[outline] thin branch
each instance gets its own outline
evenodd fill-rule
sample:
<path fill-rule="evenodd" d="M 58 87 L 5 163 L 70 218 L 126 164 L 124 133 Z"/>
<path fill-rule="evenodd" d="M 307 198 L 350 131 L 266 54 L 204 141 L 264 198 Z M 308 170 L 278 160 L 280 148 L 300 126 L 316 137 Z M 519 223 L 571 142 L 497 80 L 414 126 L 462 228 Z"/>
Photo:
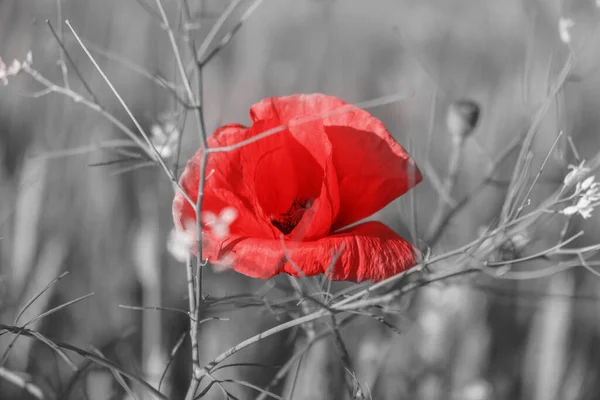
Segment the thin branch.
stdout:
<path fill-rule="evenodd" d="M 198 378 L 199 362 L 200 353 L 197 335 L 198 335 L 198 324 L 193 321 L 197 319 L 197 303 L 192 259 L 191 254 L 188 254 L 188 259 L 186 263 L 187 283 L 189 308 L 191 317 L 190 322 L 189 334 L 191 347 L 192 363 L 192 378 L 186 396 L 186 400 L 190 400 L 193 399 L 200 385 L 200 379 Z"/>
<path fill-rule="evenodd" d="M 167 400 L 169 399 L 141 378 L 124 370 L 119 366 L 113 362 L 105 358 L 66 343 L 51 340 L 38 332 L 23 328 L 0 323 L 0 329 L 16 334 L 37 339 L 48 345 L 51 345 L 56 348 L 66 350 L 77 354 L 107 368 L 112 369 L 132 380 L 147 389 L 157 398 L 163 400 Z M 77 368 L 72 364 L 76 371 Z"/>
<path fill-rule="evenodd" d="M 70 272 L 66 271 L 46 285 L 44 288 L 28 301 L 18 313 L 13 323 L 14 325 L 18 325 L 18 321 L 25 311 L 40 297 L 51 287 L 67 275 Z"/>
<path fill-rule="evenodd" d="M 448 174 L 442 186 L 442 192 L 451 197 L 452 189 L 456 183 L 460 167 L 460 163 L 464 148 L 465 140 L 453 141 L 453 147 L 448 164 Z M 438 203 L 434 215 L 431 220 L 428 231 L 427 237 L 433 236 L 438 229 L 439 229 L 450 206 L 446 201 L 444 197 L 440 196 L 438 199 Z"/>
<path fill-rule="evenodd" d="M 161 0 L 155 0 L 157 6 L 164 24 L 165 24 L 171 47 L 174 53 L 177 64 L 188 99 L 189 103 L 192 104 L 195 109 L 195 115 L 202 143 L 202 147 L 206 149 L 206 133 L 203 128 L 204 126 L 202 112 L 200 108 L 202 105 L 197 103 L 196 97 L 193 92 L 189 79 L 187 75 L 179 49 L 167 17 Z"/>
<path fill-rule="evenodd" d="M 60 158 L 85 154 L 94 152 L 99 150 L 106 149 L 128 147 L 139 147 L 134 143 L 127 140 L 116 139 L 102 142 L 96 144 L 92 144 L 79 147 L 63 149 L 54 151 L 49 151 L 29 156 L 29 158 L 36 160 L 39 159 L 43 160 Z M 130 153 L 129 156 L 134 157 L 134 153 Z"/>
<path fill-rule="evenodd" d="M 65 84 L 64 86 L 66 90 L 71 90 L 68 82 L 68 78 L 66 74 L 66 65 L 64 61 L 65 56 L 69 62 L 73 68 L 73 69 L 85 88 L 91 96 L 94 102 L 99 104 L 99 100 L 88 84 L 72 59 L 66 49 L 63 41 L 61 36 L 58 35 L 49 20 L 46 20 L 46 22 L 59 45 L 60 49 L 61 60 L 60 63 L 63 70 Z M 60 28 L 62 31 L 62 23 L 60 23 Z M 60 4 L 61 0 L 56 0 Z"/>
<path fill-rule="evenodd" d="M 525 206 L 539 179 L 542 173 L 544 168 L 548 161 L 551 155 L 563 134 L 563 131 L 560 131 L 557 137 L 552 146 L 548 152 L 529 189 L 525 195 L 521 204 L 517 210 L 515 215 L 518 217 Z"/>
<path fill-rule="evenodd" d="M 106 111 L 101 105 L 95 102 L 91 101 L 76 93 L 63 87 L 56 85 L 44 77 L 37 71 L 26 66 L 22 69 L 34 79 L 54 92 L 61 94 L 72 99 L 74 102 L 82 104 L 95 111 L 114 125 L 121 131 L 127 135 L 134 142 L 152 159 L 153 155 L 144 143 L 136 134 L 123 123 L 111 114 Z"/>
<path fill-rule="evenodd" d="M 203 59 L 208 49 L 213 42 L 221 28 L 222 28 L 229 17 L 241 2 L 241 0 L 232 0 L 227 6 L 225 10 L 221 14 L 201 44 L 197 52 L 195 59 L 197 62 Z M 189 14 L 189 7 L 188 12 Z"/>
<path fill-rule="evenodd" d="M 100 67 L 94 58 L 80 38 L 68 20 L 65 23 L 70 29 L 77 41 L 101 76 L 109 87 L 124 109 L 135 126 L 147 143 L 151 150 L 151 157 L 157 160 L 169 178 L 176 186 L 189 203 L 193 204 L 186 192 L 182 189 L 165 162 L 159 151 L 156 148 L 145 131 L 114 86 Z M 134 135 L 138 141 L 140 140 Z M 147 151 L 146 146 L 143 147 Z"/>
<path fill-rule="evenodd" d="M 69 57 L 64 46 L 64 28 L 63 23 L 62 4 L 62 0 L 56 0 L 57 16 L 57 24 L 59 29 L 57 34 L 48 22 L 53 34 L 57 40 L 60 46 L 59 57 L 59 62 L 61 70 L 63 77 L 63 82 L 66 89 L 70 89 L 68 75 L 68 70 L 65 61 L 65 56 Z"/>
<path fill-rule="evenodd" d="M 523 171 L 524 162 L 544 116 L 557 95 L 565 83 L 574 64 L 575 59 L 572 53 L 570 53 L 568 59 L 560 73 L 555 83 L 546 99 L 536 113 L 528 131 L 525 133 L 523 142 L 516 166 L 514 169 L 508 191 L 509 195 L 514 192 L 518 180 Z M 507 196 L 502 209 L 501 217 L 501 221 L 505 222 L 509 216 L 515 198 Z"/>
<path fill-rule="evenodd" d="M 278 385 L 281 380 L 286 376 L 293 365 L 311 348 L 313 344 L 322 339 L 323 339 L 332 334 L 332 331 L 325 330 L 317 334 L 306 343 L 303 348 L 297 351 L 282 367 L 278 369 L 277 373 L 264 389 L 269 390 Z M 355 315 L 347 315 L 339 323 L 340 327 L 344 327 L 359 316 Z M 256 398 L 256 400 L 265 400 L 266 396 L 263 393 Z"/>
<path fill-rule="evenodd" d="M 113 369 L 109 369 L 114 378 L 128 395 L 128 399 L 139 400 L 139 397 L 135 394 L 127 383 L 123 378 L 119 372 Z M 92 351 L 99 356 L 105 358 L 105 357 L 100 350 L 92 346 L 91 347 Z"/>
<path fill-rule="evenodd" d="M 170 353 L 170 356 L 168 361 L 159 380 L 158 386 L 158 390 L 160 391 L 164 380 L 171 365 L 178 351 L 181 347 L 183 345 L 185 338 L 189 335 L 187 334 L 189 333 L 184 331 L 181 335 L 180 337 L 173 348 Z"/>
<path fill-rule="evenodd" d="M 238 22 L 231 31 L 227 33 L 217 45 L 205 58 L 201 59 L 197 59 L 197 65 L 202 69 L 215 56 L 232 40 L 235 35 L 243 25 L 250 17 L 259 6 L 263 0 L 255 0 L 251 6 L 247 9 Z"/>
<path fill-rule="evenodd" d="M 459 202 L 454 208 L 447 212 L 437 228 L 432 235 L 426 238 L 426 242 L 432 247 L 436 244 L 444 230 L 454 215 L 455 215 L 461 210 L 490 182 L 500 166 L 508 157 L 511 154 L 521 141 L 520 137 L 515 136 L 502 152 L 492 162 L 490 167 L 485 175 L 478 185 Z"/>
<path fill-rule="evenodd" d="M 528 256 L 509 260 L 501 262 L 484 262 L 485 267 L 501 267 L 510 264 L 518 263 L 528 261 L 553 254 L 561 254 L 556 250 L 562 249 L 566 245 L 584 235 L 582 230 L 568 239 L 552 247 L 533 254 Z"/>

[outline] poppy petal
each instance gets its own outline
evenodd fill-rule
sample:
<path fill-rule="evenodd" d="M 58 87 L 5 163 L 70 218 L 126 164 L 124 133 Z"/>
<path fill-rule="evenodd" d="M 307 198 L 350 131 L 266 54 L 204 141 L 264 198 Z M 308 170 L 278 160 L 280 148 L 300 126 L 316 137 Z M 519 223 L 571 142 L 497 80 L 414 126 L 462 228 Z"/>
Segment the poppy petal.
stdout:
<path fill-rule="evenodd" d="M 316 211 L 316 200 L 321 196 L 322 188 L 325 177 L 324 162 L 316 159 L 303 143 L 299 142 L 290 131 L 286 130 L 256 142 L 242 148 L 240 162 L 243 167 L 242 172 L 245 181 L 253 185 L 257 202 L 260 206 L 264 215 L 273 221 L 280 221 L 280 230 L 270 237 L 276 239 L 282 234 L 296 236 L 298 232 L 297 226 L 303 221 L 307 220 L 304 215 Z M 319 220 L 321 226 L 317 235 L 323 236 L 328 233 L 333 221 L 330 216 Z M 280 121 L 262 121 L 257 128 L 256 124 L 251 128 L 264 132 L 272 127 L 281 125 Z M 328 142 L 327 137 L 323 134 L 324 139 Z"/>
<path fill-rule="evenodd" d="M 301 125 L 289 125 L 286 130 L 263 139 L 242 149 L 242 160 L 245 179 L 254 182 L 257 196 L 267 215 L 279 215 L 287 212 L 294 201 L 298 200 L 309 205 L 291 232 L 283 232 L 286 237 L 298 240 L 310 240 L 326 236 L 330 231 L 339 209 L 339 195 L 335 170 L 332 159 L 332 148 L 321 121 L 312 121 Z M 253 106 L 250 117 L 255 121 L 251 129 L 261 133 L 269 129 L 290 123 L 291 115 L 278 111 L 276 98 L 261 101 L 260 121 Z"/>
<path fill-rule="evenodd" d="M 420 172 L 408 154 L 393 139 L 386 131 L 379 131 L 382 135 L 387 133 L 387 140 L 379 135 L 374 135 L 372 131 L 365 131 L 346 126 L 331 126 L 326 129 L 333 146 L 333 161 L 339 177 L 340 204 L 340 212 L 333 229 L 338 229 L 358 221 L 375 213 L 419 183 L 422 179 Z"/>
<path fill-rule="evenodd" d="M 253 190 L 244 180 L 240 168 L 240 149 L 224 153 L 210 153 L 205 173 L 205 187 L 202 208 L 203 212 L 216 217 L 226 208 L 234 208 L 237 212 L 236 219 L 232 221 L 229 227 L 230 233 L 238 235 L 249 235 L 261 237 L 275 237 L 274 229 L 266 217 L 261 215 L 260 208 L 257 204 Z M 249 138 L 252 133 L 244 126 L 237 124 L 229 124 L 218 129 L 208 140 L 208 145 L 212 148 L 232 145 Z M 179 181 L 182 188 L 195 203 L 198 197 L 199 173 L 202 157 L 201 148 L 189 161 Z M 185 231 L 190 222 L 195 225 L 196 217 L 194 208 L 178 190 L 174 199 L 172 211 L 176 228 L 180 231 Z M 196 240 L 195 232 L 187 232 Z"/>
<path fill-rule="evenodd" d="M 333 229 L 339 229 L 358 221 L 375 213 L 422 181 L 421 174 L 408 153 L 394 139 L 381 121 L 365 111 L 334 97 L 321 94 L 298 94 L 290 96 L 266 99 L 253 106 L 250 114 L 253 121 L 275 118 L 281 121 L 289 121 L 291 130 L 300 129 L 304 126 L 319 124 L 323 126 L 331 144 L 333 163 L 338 180 L 340 207 Z M 296 124 L 307 119 L 316 118 L 309 123 Z"/>
<path fill-rule="evenodd" d="M 334 252 L 341 250 L 332 274 L 333 280 L 346 280 L 358 282 L 369 280 L 379 281 L 416 266 L 418 250 L 388 227 L 379 222 L 368 222 L 315 241 L 286 241 L 282 244 L 281 240 L 269 240 L 239 237 L 231 239 L 211 261 L 215 261 L 220 258 L 227 258 L 233 261 L 233 269 L 247 276 L 266 279 L 283 272 L 295 276 L 312 276 L 328 272 Z M 287 261 L 286 252 L 293 263 Z"/>

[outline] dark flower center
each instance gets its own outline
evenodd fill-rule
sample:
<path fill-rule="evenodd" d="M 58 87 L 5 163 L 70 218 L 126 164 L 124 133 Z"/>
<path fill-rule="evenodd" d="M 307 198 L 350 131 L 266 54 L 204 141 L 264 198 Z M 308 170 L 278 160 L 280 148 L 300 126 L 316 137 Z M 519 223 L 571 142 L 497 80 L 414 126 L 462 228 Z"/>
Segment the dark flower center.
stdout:
<path fill-rule="evenodd" d="M 279 216 L 273 217 L 271 221 L 273 225 L 286 235 L 292 232 L 293 229 L 298 225 L 304 214 L 312 205 L 314 201 L 313 199 L 296 198 L 292 203 L 289 209 L 284 213 L 279 214 Z"/>

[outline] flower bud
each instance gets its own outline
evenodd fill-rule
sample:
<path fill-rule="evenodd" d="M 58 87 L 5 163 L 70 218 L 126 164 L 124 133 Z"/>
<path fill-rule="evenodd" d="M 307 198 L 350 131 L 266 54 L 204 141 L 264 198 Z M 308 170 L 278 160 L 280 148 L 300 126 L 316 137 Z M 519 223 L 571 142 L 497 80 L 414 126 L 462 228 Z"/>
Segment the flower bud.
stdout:
<path fill-rule="evenodd" d="M 455 143 L 461 143 L 471 135 L 477 124 L 480 114 L 480 109 L 477 103 L 471 100 L 466 99 L 462 99 L 453 102 L 449 107 L 447 112 L 446 121 L 447 127 L 449 132 L 452 136 Z"/>

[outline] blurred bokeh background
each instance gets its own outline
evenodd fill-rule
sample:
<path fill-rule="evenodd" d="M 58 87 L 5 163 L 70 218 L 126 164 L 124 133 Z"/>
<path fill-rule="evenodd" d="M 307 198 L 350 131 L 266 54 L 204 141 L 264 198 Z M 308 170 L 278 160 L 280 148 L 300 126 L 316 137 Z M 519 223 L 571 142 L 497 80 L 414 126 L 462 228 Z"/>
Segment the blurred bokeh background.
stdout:
<path fill-rule="evenodd" d="M 571 52 L 577 57 L 570 77 L 545 114 L 533 145 L 529 179 L 535 176 L 561 130 L 565 132 L 553 150 L 530 200 L 533 207 L 561 185 L 569 164 L 579 163 L 566 138 L 571 137 L 581 159 L 592 158 L 600 149 L 597 128 L 600 121 L 600 53 L 598 49 L 600 9 L 593 0 L 558 1 L 554 0 L 373 0 L 264 0 L 222 51 L 203 70 L 205 110 L 208 132 L 227 122 L 248 123 L 248 107 L 265 97 L 304 92 L 323 92 L 353 103 L 397 93 L 407 93 L 406 99 L 370 110 L 413 155 L 427 179 L 415 190 L 417 233 L 424 238 L 439 198 L 427 174 L 445 177 L 452 143 L 444 122 L 449 103 L 464 97 L 479 102 L 481 118 L 461 157 L 460 174 L 451 196 L 459 200 L 472 191 L 492 166 L 491 162 L 516 137 L 526 132 Z M 131 159 L 131 155 L 100 145 L 127 138 L 100 114 L 58 93 L 39 93 L 46 88 L 24 73 L 0 87 L 0 320 L 10 326 L 26 303 L 65 271 L 70 272 L 29 306 L 17 326 L 59 305 L 92 292 L 92 296 L 27 326 L 53 339 L 98 352 L 156 385 L 174 347 L 188 328 L 186 314 L 167 311 L 135 311 L 118 305 L 187 308 L 185 269 L 165 249 L 171 221 L 172 187 L 159 167 Z M 357 377 L 375 399 L 545 400 L 549 399 L 600 399 L 600 311 L 598 278 L 581 268 L 535 279 L 512 280 L 472 277 L 429 285 L 401 302 L 402 311 L 390 318 L 398 333 L 371 318 L 358 318 L 342 331 Z M 172 49 L 153 0 L 87 0 L 33 1 L 1 0 L 0 5 L 0 56 L 8 64 L 32 51 L 33 69 L 58 86 L 65 86 L 59 63 L 61 49 L 45 21 L 49 20 L 58 31 L 79 72 L 104 109 L 133 130 L 133 125 L 62 21 L 68 18 L 144 127 L 175 125 L 182 135 L 181 160 L 186 160 L 200 144 L 192 119 L 156 76 L 181 86 Z M 128 396 L 109 371 L 74 355 L 75 371 L 44 342 L 20 337 L 2 365 L 39 386 L 49 399 L 122 399 Z M 514 151 L 500 166 L 492 181 L 452 219 L 433 249 L 437 254 L 474 240 L 499 213 L 518 153 Z M 203 364 L 235 344 L 289 317 L 261 307 L 221 307 L 204 313 L 230 319 L 203 323 L 199 339 Z M 293 399 L 342 399 L 346 396 L 335 346 L 326 338 L 304 358 L 298 369 Z M 208 268 L 204 288 L 211 297 L 262 292 L 274 297 L 285 295 L 286 278 L 274 288 L 232 272 L 215 272 Z M 284 364 L 301 341 L 295 330 L 264 340 L 233 357 L 232 363 Z M 200 44 L 230 2 L 225 0 L 190 0 L 193 39 Z M 172 398 L 183 398 L 189 379 L 189 346 L 186 340 L 175 357 L 161 389 Z M 242 366 L 222 369 L 215 376 L 250 382 L 264 388 L 278 369 Z M 377 216 L 398 231 L 405 231 L 413 213 L 406 195 Z M 533 253 L 555 245 L 565 222 L 548 223 L 533 239 L 526 252 Z M 596 214 L 590 219 L 572 218 L 568 231 L 586 230 L 576 245 L 596 244 L 600 235 Z M 0 378 L 0 399 L 30 399 L 32 394 Z M 253 2 L 244 0 L 220 30 L 217 41 L 230 32 Z M 162 0 L 174 28 L 181 29 L 181 0 Z M 73 68 L 69 67 L 69 90 L 92 98 Z M 236 384 L 225 384 L 239 399 L 254 398 L 261 392 Z M 573 20 L 569 44 L 560 39 L 560 18 Z M 5 352 L 15 335 L 0 335 L 0 351 Z M 518 268 L 541 269 L 551 261 L 539 260 Z M 191 59 L 181 34 L 175 34 L 187 62 Z M 205 398 L 224 398 L 216 387 Z M 289 381 L 272 390 L 278 393 L 289 389 Z"/>

